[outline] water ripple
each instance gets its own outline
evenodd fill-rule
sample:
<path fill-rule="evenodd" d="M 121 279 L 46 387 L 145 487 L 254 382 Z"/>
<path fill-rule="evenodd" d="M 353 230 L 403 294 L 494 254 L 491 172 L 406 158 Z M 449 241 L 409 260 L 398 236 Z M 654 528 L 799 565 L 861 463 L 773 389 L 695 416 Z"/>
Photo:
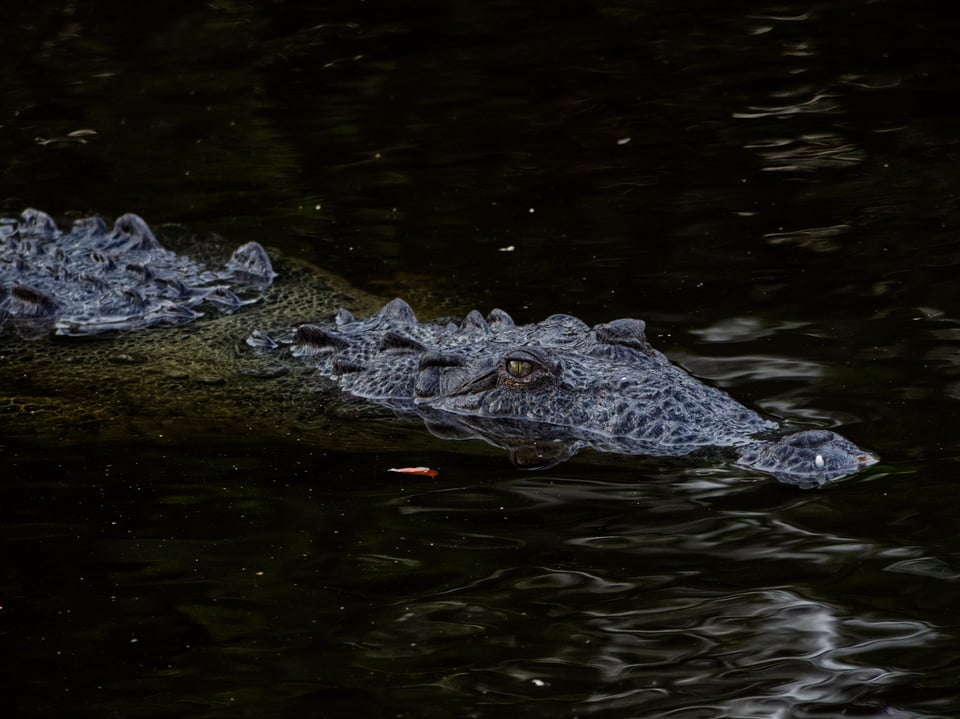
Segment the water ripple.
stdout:
<path fill-rule="evenodd" d="M 836 100 L 837 95 L 827 91 L 815 91 L 807 99 L 793 103 L 787 103 L 779 105 L 752 105 L 745 111 L 733 113 L 733 117 L 738 119 L 783 118 L 799 115 L 812 114 L 838 114 L 842 112 L 840 105 Z"/>
<path fill-rule="evenodd" d="M 555 634 L 566 640 L 551 647 L 517 644 L 514 658 L 449 674 L 443 681 L 444 686 L 480 695 L 490 702 L 519 697 L 539 702 L 562 704 L 576 712 L 613 715 L 624 710 L 660 716 L 700 716 L 703 710 L 707 716 L 765 717 L 793 716 L 798 707 L 836 712 L 844 708 L 872 708 L 885 716 L 909 716 L 882 702 L 884 689 L 909 681 L 909 673 L 878 659 L 895 657 L 896 651 L 936 640 L 938 634 L 921 622 L 845 617 L 834 606 L 799 596 L 790 590 L 773 588 L 759 591 L 682 597 L 651 607 L 624 610 L 588 609 L 556 622 Z M 582 701 L 569 703 L 586 692 Z"/>
<path fill-rule="evenodd" d="M 726 357 L 707 357 L 678 352 L 671 354 L 671 358 L 697 376 L 720 382 L 755 380 L 780 380 L 786 378 L 793 380 L 819 378 L 825 375 L 824 365 L 814 361 L 768 355 L 742 355 Z"/>
<path fill-rule="evenodd" d="M 758 141 L 745 145 L 769 163 L 762 168 L 765 172 L 809 172 L 822 169 L 848 167 L 859 164 L 864 160 L 865 155 L 862 150 L 835 134 L 827 132 L 801 134 L 794 138 L 780 138 Z"/>
<path fill-rule="evenodd" d="M 832 226 L 808 228 L 764 234 L 764 238 L 770 245 L 791 245 L 819 253 L 826 253 L 838 251 L 842 246 L 838 240 L 852 228 L 846 224 L 840 224 Z"/>

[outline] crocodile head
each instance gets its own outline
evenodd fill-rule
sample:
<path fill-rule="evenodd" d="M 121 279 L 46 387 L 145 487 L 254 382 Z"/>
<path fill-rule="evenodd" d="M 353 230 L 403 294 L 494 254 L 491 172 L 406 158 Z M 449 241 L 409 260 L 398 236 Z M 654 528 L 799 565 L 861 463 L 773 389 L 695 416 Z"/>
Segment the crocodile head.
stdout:
<path fill-rule="evenodd" d="M 641 320 L 623 319 L 589 328 L 581 322 L 579 337 L 566 333 L 560 342 L 541 332 L 534 341 L 514 346 L 498 343 L 479 353 L 428 353 L 421 356 L 415 389 L 415 402 L 421 414 L 436 424 L 446 422 L 489 432 L 492 426 L 510 427 L 513 434 L 570 440 L 605 451 L 664 456 L 681 456 L 703 448 L 740 446 L 756 433 L 773 429 L 776 425 L 734 401 L 727 394 L 699 382 L 648 345 Z M 562 319 L 569 329 L 572 318 Z"/>
<path fill-rule="evenodd" d="M 785 481 L 822 481 L 850 473 L 876 459 L 834 433 L 800 433 L 783 437 L 780 425 L 741 405 L 724 392 L 697 380 L 649 345 L 642 320 L 622 319 L 592 327 L 569 315 L 554 315 L 536 324 L 516 325 L 507 314 L 495 309 L 486 319 L 474 310 L 461 322 L 446 321 L 420 323 L 407 303 L 395 299 L 369 319 L 359 320 L 342 310 L 335 325 L 301 325 L 287 342 L 293 355 L 317 368 L 321 376 L 335 379 L 343 392 L 404 414 L 420 416 L 434 434 L 449 438 L 479 438 L 509 451 L 516 464 L 534 468 L 550 467 L 586 448 L 623 454 L 671 457 L 719 451 L 741 465 L 754 467 Z M 251 335 L 247 344 L 266 351 L 277 344 Z"/>
<path fill-rule="evenodd" d="M 494 345 L 475 355 L 427 353 L 421 357 L 415 388 L 415 404 L 432 431 L 443 436 L 479 437 L 508 450 L 517 464 L 538 468 L 554 465 L 586 447 L 609 452 L 673 457 L 725 448 L 736 464 L 756 469 L 787 483 L 811 487 L 854 473 L 879 461 L 876 456 L 829 430 L 805 430 L 778 437 L 777 424 L 746 408 L 721 391 L 696 380 L 648 345 L 641 320 L 623 319 L 589 328 L 582 325 L 579 339 L 566 336 L 563 342 L 551 342 L 549 333 L 539 335 L 539 342 L 515 346 Z"/>

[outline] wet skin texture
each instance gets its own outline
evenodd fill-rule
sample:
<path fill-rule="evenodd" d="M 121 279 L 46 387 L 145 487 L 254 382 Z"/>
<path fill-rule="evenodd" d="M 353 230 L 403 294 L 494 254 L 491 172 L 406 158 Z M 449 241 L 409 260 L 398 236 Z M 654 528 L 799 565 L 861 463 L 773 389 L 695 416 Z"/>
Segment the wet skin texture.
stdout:
<path fill-rule="evenodd" d="M 397 298 L 367 319 L 358 319 L 342 308 L 331 322 L 305 323 L 288 330 L 259 329 L 256 308 L 244 316 L 245 352 L 271 359 L 271 372 L 281 373 L 284 367 L 307 367 L 348 394 L 423 420 L 434 435 L 455 438 L 479 438 L 507 450 L 518 465 L 534 468 L 550 467 L 587 447 L 601 452 L 655 456 L 719 455 L 792 484 L 815 485 L 851 474 L 878 459 L 832 431 L 816 429 L 792 433 L 680 369 L 647 342 L 643 320 L 621 319 L 591 327 L 572 316 L 556 314 L 536 324 L 516 325 L 507 313 L 496 309 L 486 317 L 473 310 L 461 321 L 419 322 L 409 304 Z M 26 339 L 38 339 L 50 334 L 80 336 L 192 323 L 206 309 L 228 314 L 259 300 L 276 275 L 266 251 L 256 242 L 239 247 L 219 272 L 163 248 L 144 221 L 135 215 L 123 215 L 111 231 L 98 217 L 78 221 L 69 233 L 61 233 L 48 215 L 29 209 L 18 221 L 0 225 L 0 320 Z"/>
<path fill-rule="evenodd" d="M 452 437 L 479 437 L 509 450 L 517 463 L 537 467 L 550 466 L 587 447 L 604 452 L 672 457 L 717 453 L 731 457 L 739 465 L 757 469 L 790 483 L 812 485 L 842 477 L 877 462 L 877 458 L 833 431 L 816 429 L 785 434 L 781 425 L 745 407 L 725 393 L 694 378 L 649 345 L 642 320 L 621 319 L 591 327 L 572 316 L 554 315 L 539 323 L 519 326 L 501 309 L 484 318 L 474 310 L 462 322 L 418 322 L 411 307 L 401 300 L 393 300 L 369 319 L 359 320 L 341 309 L 333 326 L 302 325 L 287 338 L 276 342 L 257 332 L 247 342 L 266 351 L 280 351 L 316 367 L 325 376 L 336 379 L 343 392 L 391 407 L 402 414 L 419 414 L 436 435 Z"/>

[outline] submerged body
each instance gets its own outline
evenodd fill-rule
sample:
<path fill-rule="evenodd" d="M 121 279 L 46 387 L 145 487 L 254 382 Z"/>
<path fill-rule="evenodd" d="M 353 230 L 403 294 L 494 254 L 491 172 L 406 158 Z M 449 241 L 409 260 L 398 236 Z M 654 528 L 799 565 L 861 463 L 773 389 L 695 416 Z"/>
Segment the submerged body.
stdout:
<path fill-rule="evenodd" d="M 670 457 L 719 453 L 790 483 L 816 484 L 842 477 L 876 462 L 875 456 L 830 430 L 813 430 L 785 433 L 781 425 L 736 402 L 731 396 L 694 378 L 649 345 L 642 320 L 622 319 L 591 327 L 574 317 L 556 314 L 537 324 L 516 325 L 506 313 L 496 309 L 486 319 L 474 310 L 462 321 L 418 322 L 410 306 L 398 298 L 368 319 L 358 320 L 342 309 L 333 325 L 306 324 L 277 342 L 262 332 L 251 333 L 246 343 L 264 352 L 280 352 L 316 368 L 323 376 L 335 379 L 343 392 L 422 418 L 436 435 L 451 437 L 478 437 L 509 450 L 518 465 L 548 467 L 588 447 L 602 452 Z"/>
<path fill-rule="evenodd" d="M 249 243 L 235 250 L 223 269 L 215 272 L 190 259 L 163 248 L 146 223 L 138 215 L 126 214 L 118 218 L 112 231 L 98 216 L 76 221 L 70 233 L 60 233 L 52 219 L 43 212 L 27 209 L 16 223 L 0 223 L 0 322 L 13 321 L 21 335 L 39 337 L 51 333 L 69 336 L 87 336 L 115 330 L 135 330 L 157 325 L 183 325 L 198 319 L 200 306 L 231 312 L 256 299 L 244 299 L 234 291 L 256 294 L 270 285 L 275 276 L 268 255 L 258 243 Z"/>
<path fill-rule="evenodd" d="M 843 476 L 875 462 L 877 458 L 829 430 L 810 430 L 787 434 L 780 425 L 739 404 L 727 394 L 690 376 L 649 345 L 641 320 L 621 319 L 591 328 L 573 316 L 554 315 L 539 323 L 519 326 L 505 313 L 495 309 L 486 319 L 474 310 L 462 321 L 419 322 L 408 304 L 398 299 L 363 321 L 341 309 L 331 322 L 303 323 L 304 314 L 278 319 L 268 294 L 261 307 L 234 318 L 213 319 L 207 325 L 230 319 L 230 336 L 235 343 L 246 338 L 244 351 L 229 353 L 232 365 L 255 363 L 260 356 L 272 365 L 255 370 L 262 378 L 303 371 L 305 392 L 315 374 L 352 396 L 423 420 L 434 434 L 444 437 L 476 437 L 508 450 L 519 465 L 534 467 L 551 466 L 585 448 L 615 453 L 674 457 L 720 452 L 742 466 L 752 467 L 791 483 L 816 484 Z M 89 335 L 108 330 L 140 329 L 155 324 L 185 325 L 197 316 L 196 306 L 211 306 L 231 313 L 256 300 L 276 275 L 264 250 L 254 242 L 239 249 L 219 273 L 163 249 L 141 219 L 127 214 L 110 233 L 100 220 L 82 220 L 71 233 L 60 234 L 48 216 L 29 210 L 18 224 L 7 223 L 0 233 L 0 322 L 9 322 L 23 335 L 34 338 L 44 334 Z M 295 324 L 297 328 L 271 335 L 276 328 Z"/>

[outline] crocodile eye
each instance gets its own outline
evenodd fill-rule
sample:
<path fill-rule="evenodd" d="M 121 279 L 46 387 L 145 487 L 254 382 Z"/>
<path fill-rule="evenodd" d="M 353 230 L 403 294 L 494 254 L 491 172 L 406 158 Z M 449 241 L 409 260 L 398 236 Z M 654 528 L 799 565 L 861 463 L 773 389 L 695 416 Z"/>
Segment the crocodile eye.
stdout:
<path fill-rule="evenodd" d="M 499 371 L 499 381 L 504 386 L 516 388 L 528 387 L 550 381 L 558 376 L 559 368 L 557 362 L 546 353 L 538 348 L 522 347 L 512 351 L 501 359 Z"/>
<path fill-rule="evenodd" d="M 506 363 L 506 368 L 509 374 L 518 379 L 527 377 L 533 372 L 534 368 L 533 363 L 527 360 L 519 359 L 508 359 Z"/>

